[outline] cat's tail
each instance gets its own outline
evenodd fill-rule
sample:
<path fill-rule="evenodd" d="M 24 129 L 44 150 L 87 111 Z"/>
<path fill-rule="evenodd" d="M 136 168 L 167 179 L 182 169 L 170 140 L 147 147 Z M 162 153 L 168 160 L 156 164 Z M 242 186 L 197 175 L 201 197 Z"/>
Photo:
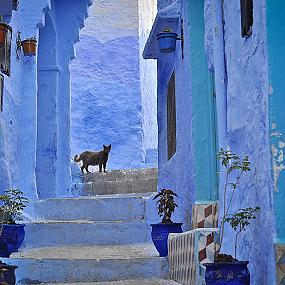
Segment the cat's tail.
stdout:
<path fill-rule="evenodd" d="M 82 160 L 80 156 L 81 155 L 77 155 L 77 153 L 74 157 L 74 161 L 77 162 L 81 161 Z"/>

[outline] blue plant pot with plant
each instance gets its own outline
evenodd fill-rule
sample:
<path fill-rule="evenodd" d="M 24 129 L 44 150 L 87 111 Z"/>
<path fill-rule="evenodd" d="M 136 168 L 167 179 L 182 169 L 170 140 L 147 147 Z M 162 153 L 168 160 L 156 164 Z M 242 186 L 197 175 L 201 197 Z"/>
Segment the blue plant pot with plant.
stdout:
<path fill-rule="evenodd" d="M 182 233 L 182 223 L 173 223 L 171 220 L 171 216 L 177 206 L 174 200 L 174 196 L 178 195 L 169 189 L 163 189 L 153 198 L 155 199 L 159 198 L 157 202 L 158 204 L 158 215 L 163 218 L 161 223 L 155 224 L 151 224 L 152 230 L 151 234 L 152 240 L 160 256 L 164 257 L 168 255 L 168 237 L 170 233 Z"/>
<path fill-rule="evenodd" d="M 205 278 L 206 285 L 250 285 L 250 274 L 247 266 L 249 262 L 247 261 L 238 261 L 234 262 L 209 263 L 207 263 L 202 265 L 206 267 Z"/>
<path fill-rule="evenodd" d="M 161 257 L 166 257 L 168 254 L 168 237 L 170 233 L 182 233 L 182 223 L 171 223 L 163 224 L 165 223 L 161 223 L 157 224 L 152 224 L 152 230 L 151 234 L 152 240 L 158 252 Z"/>
<path fill-rule="evenodd" d="M 24 224 L 4 224 L 3 227 L 2 233 L 0 237 L 0 257 L 6 257 L 6 258 L 10 257 L 11 253 L 13 252 L 17 252 L 23 242 L 25 235 Z"/>
<path fill-rule="evenodd" d="M 234 256 L 219 253 L 215 258 L 214 263 L 207 263 L 202 265 L 206 267 L 205 278 L 206 285 L 250 285 L 250 273 L 247 267 L 249 261 L 237 261 L 237 252 L 238 238 L 241 233 L 246 230 L 252 220 L 256 219 L 256 213 L 260 211 L 259 207 L 251 208 L 253 207 L 241 208 L 234 213 L 230 213 L 231 206 L 235 194 L 239 187 L 239 184 L 243 175 L 251 170 L 248 155 L 241 159 L 234 153 L 229 150 L 225 150 L 221 148 L 218 154 L 218 158 L 221 163 L 221 169 L 225 168 L 219 172 L 227 176 L 225 178 L 224 189 L 223 214 L 221 219 L 220 228 L 220 246 L 222 251 L 224 234 L 225 230 L 224 229 L 225 223 L 229 223 L 232 228 L 235 232 L 234 252 Z"/>
<path fill-rule="evenodd" d="M 2 204 L 0 207 L 0 257 L 10 257 L 12 252 L 17 252 L 23 242 L 25 235 L 25 224 L 17 224 L 16 221 L 22 221 L 22 212 L 28 203 L 28 199 L 24 197 L 23 193 L 19 190 L 15 189 L 8 189 L 4 194 L 0 196 L 0 201 Z"/>
<path fill-rule="evenodd" d="M 171 53 L 175 51 L 176 47 L 176 43 L 178 36 L 178 34 L 173 32 L 169 29 L 165 29 L 163 32 L 156 34 L 157 38 L 160 52 L 165 53 Z"/>

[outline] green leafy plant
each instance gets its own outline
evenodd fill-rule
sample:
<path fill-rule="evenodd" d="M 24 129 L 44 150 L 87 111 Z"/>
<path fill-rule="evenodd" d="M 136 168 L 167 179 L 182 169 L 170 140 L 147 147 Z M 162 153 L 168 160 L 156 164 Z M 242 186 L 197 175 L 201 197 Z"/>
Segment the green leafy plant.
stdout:
<path fill-rule="evenodd" d="M 234 253 L 234 257 L 236 260 L 237 247 L 238 237 L 241 232 L 245 230 L 249 226 L 252 219 L 256 219 L 256 215 L 255 214 L 260 211 L 260 207 L 254 207 L 256 208 L 249 207 L 248 208 L 244 208 L 240 209 L 236 212 L 234 214 L 230 214 L 223 220 L 226 222 L 230 223 L 231 226 L 236 233 L 235 242 Z"/>
<path fill-rule="evenodd" d="M 16 221 L 20 221 L 24 219 L 22 219 L 22 214 L 24 209 L 27 205 L 29 201 L 26 197 L 25 197 L 23 192 L 17 189 L 9 189 L 5 191 L 3 195 L 0 195 L 0 201 L 2 204 L 0 207 L 0 214 L 1 220 L 0 220 L 2 224 L 15 224 Z"/>
<path fill-rule="evenodd" d="M 218 153 L 218 158 L 223 168 L 220 173 L 225 175 L 224 181 L 223 196 L 223 216 L 221 220 L 220 229 L 220 245 L 222 248 L 222 244 L 224 235 L 224 229 L 225 219 L 229 213 L 233 200 L 234 195 L 238 188 L 242 175 L 250 171 L 250 163 L 249 159 L 247 155 L 242 159 L 234 153 L 229 150 L 225 150 L 222 147 Z M 227 193 L 230 191 L 229 200 Z"/>
<path fill-rule="evenodd" d="M 159 198 L 157 202 L 158 206 L 158 215 L 161 217 L 163 217 L 162 222 L 163 223 L 173 223 L 171 220 L 172 213 L 173 213 L 176 207 L 178 207 L 174 200 L 174 196 L 178 197 L 176 196 L 178 195 L 171 190 L 169 189 L 161 189 L 161 191 L 157 194 L 155 195 L 154 200 L 158 198 Z"/>

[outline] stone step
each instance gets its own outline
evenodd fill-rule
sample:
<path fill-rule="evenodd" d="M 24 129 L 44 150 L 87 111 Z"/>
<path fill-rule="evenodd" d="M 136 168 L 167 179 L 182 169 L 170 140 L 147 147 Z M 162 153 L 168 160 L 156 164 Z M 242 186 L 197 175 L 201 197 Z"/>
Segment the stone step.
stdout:
<path fill-rule="evenodd" d="M 73 185 L 71 191 L 73 196 L 77 197 L 80 196 L 87 196 L 102 195 L 115 194 L 138 193 L 142 193 L 157 192 L 157 178 L 151 178 L 143 179 L 139 179 L 135 181 L 133 180 L 101 181 L 93 182 L 93 181 L 82 183 L 77 183 Z"/>
<path fill-rule="evenodd" d="M 147 225 L 145 221 L 141 221 L 125 222 L 121 221 L 115 222 L 107 222 L 79 221 L 48 221 L 42 221 L 31 223 L 26 225 L 26 234 L 23 246 L 30 247 L 76 245 L 85 245 L 130 244 L 146 242 L 150 242 L 150 236 L 151 228 Z"/>
<path fill-rule="evenodd" d="M 146 193 L 144 194 L 126 194 L 104 195 L 99 195 L 90 197 L 70 198 L 52 198 L 44 200 L 40 200 L 35 203 L 35 208 L 38 220 L 53 220 L 70 221 L 77 220 L 100 221 L 132 221 L 145 219 L 146 205 L 146 201 L 150 198 L 153 193 Z"/>
<path fill-rule="evenodd" d="M 141 244 L 130 246 L 99 246 L 77 247 L 62 247 L 44 248 L 25 250 L 13 254 L 9 260 L 9 264 L 18 266 L 17 273 L 17 283 L 55 283 L 86 282 L 113 281 L 133 279 L 166 278 L 168 270 L 167 259 L 158 257 L 158 254 L 152 244 Z"/>
<path fill-rule="evenodd" d="M 143 168 L 141 169 L 133 169 L 119 170 L 115 170 L 109 171 L 105 173 L 96 172 L 90 173 L 86 173 L 83 175 L 84 179 L 84 182 L 96 182 L 117 181 L 136 181 L 144 179 L 148 180 L 149 179 L 157 179 L 158 172 L 157 168 Z"/>
<path fill-rule="evenodd" d="M 99 282 L 79 283 L 56 283 L 50 284 L 52 283 L 48 283 L 45 285 L 177 285 L 181 284 L 174 281 L 173 280 L 159 279 L 155 278 L 157 279 L 143 279 L 123 280 L 117 281 L 103 282 Z"/>

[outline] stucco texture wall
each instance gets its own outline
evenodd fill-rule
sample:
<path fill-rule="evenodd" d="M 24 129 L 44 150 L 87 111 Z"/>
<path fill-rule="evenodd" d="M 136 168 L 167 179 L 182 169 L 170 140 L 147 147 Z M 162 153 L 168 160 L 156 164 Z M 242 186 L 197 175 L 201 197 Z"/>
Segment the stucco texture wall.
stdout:
<path fill-rule="evenodd" d="M 43 108 L 39 108 L 38 101 L 38 61 L 40 66 L 46 68 L 43 72 L 59 69 L 56 61 L 50 61 L 44 66 L 40 64 L 46 62 L 51 58 L 45 58 L 45 53 L 39 60 L 38 55 L 30 57 L 25 57 L 22 52 L 18 61 L 16 57 L 16 43 L 17 31 L 20 31 L 22 40 L 35 36 L 40 46 L 39 50 L 46 50 L 52 42 L 41 42 L 39 38 L 39 31 L 44 29 L 46 19 L 45 14 L 53 11 L 54 22 L 60 25 L 60 19 L 55 20 L 56 14 L 55 9 L 65 21 L 62 28 L 67 31 L 66 25 L 73 30 L 60 37 L 59 45 L 49 49 L 54 51 L 61 67 L 63 60 L 68 65 L 74 55 L 73 44 L 78 37 L 79 30 L 82 26 L 87 13 L 87 7 L 92 3 L 87 0 L 79 2 L 75 0 L 67 2 L 63 1 L 59 3 L 68 5 L 62 11 L 60 5 L 56 5 L 55 1 L 42 0 L 38 1 L 32 1 L 22 0 L 19 5 L 18 11 L 13 11 L 12 17 L 4 19 L 13 28 L 11 54 L 11 76 L 4 79 L 3 110 L 0 114 L 0 193 L 10 187 L 17 188 L 23 191 L 31 201 L 26 212 L 26 219 L 33 218 L 33 200 L 37 199 L 40 193 L 38 187 L 40 183 L 50 186 L 50 178 L 47 173 L 53 173 L 56 183 L 46 189 L 45 197 L 52 197 L 59 195 L 60 189 L 66 195 L 69 188 L 69 166 L 70 152 L 68 147 L 64 150 L 59 151 L 62 140 L 67 146 L 70 144 L 69 138 L 64 141 L 62 137 L 64 132 L 59 131 L 69 129 L 70 108 L 59 98 L 58 93 L 54 94 L 53 90 L 60 90 L 60 84 L 47 80 L 44 85 L 49 87 L 46 92 L 46 100 L 54 100 L 54 110 L 57 116 L 52 116 L 52 120 L 56 122 L 53 130 L 46 128 L 48 121 L 48 106 L 43 104 Z M 48 153 L 55 153 L 56 163 L 51 168 L 47 169 L 45 174 L 40 180 L 38 169 L 39 164 Z M 37 144 L 39 131 L 47 137 L 54 139 L 57 129 L 61 135 L 57 136 L 58 140 L 54 145 L 49 141 L 39 150 Z M 71 99 L 68 87 L 67 93 L 61 94 L 63 98 Z M 62 68 L 61 72 L 62 78 L 67 74 L 68 70 Z M 57 34 L 54 30 L 54 38 L 61 33 L 59 28 Z M 66 156 L 68 152 L 68 160 L 58 159 Z M 66 77 L 61 82 L 70 83 Z M 40 117 L 43 124 L 37 124 Z M 64 13 L 69 13 L 67 21 Z M 65 120 L 61 118 L 66 115 Z"/>
<path fill-rule="evenodd" d="M 225 46 L 227 81 L 227 139 L 229 148 L 242 157 L 248 155 L 251 162 L 251 172 L 243 177 L 239 189 L 236 194 L 231 211 L 241 208 L 258 206 L 262 209 L 257 219 L 253 222 L 247 231 L 241 234 L 238 246 L 238 260 L 249 260 L 249 266 L 251 274 L 251 284 L 275 284 L 274 276 L 275 270 L 273 243 L 275 227 L 273 207 L 273 193 L 270 166 L 269 139 L 268 114 L 268 70 L 266 44 L 266 34 L 265 1 L 254 1 L 254 20 L 252 36 L 247 39 L 241 37 L 240 1 L 224 1 L 225 41 Z M 234 232 L 227 226 L 224 243 L 224 251 L 233 254 L 234 240 Z M 208 26 L 206 30 L 211 30 Z"/>
<path fill-rule="evenodd" d="M 12 17 L 3 19 L 13 28 L 11 54 L 11 77 L 4 76 L 3 110 L 0 114 L 0 192 L 2 193 L 8 188 L 17 188 L 23 191 L 27 197 L 32 200 L 37 197 L 36 188 L 35 165 L 36 131 L 36 57 L 24 57 L 22 54 L 20 60 L 16 60 L 16 43 L 17 31 L 21 31 L 22 39 L 34 36 L 38 37 L 38 25 L 42 24 L 42 17 L 43 9 L 49 8 L 49 2 L 45 0 L 35 2 L 34 4 L 29 1 L 21 1 L 18 11 L 13 11 Z M 32 202 L 27 210 L 27 217 L 33 214 Z"/>
<path fill-rule="evenodd" d="M 156 100 L 151 97 L 150 108 L 143 106 L 149 93 L 153 96 L 155 85 L 145 83 L 146 79 L 141 80 L 141 74 L 144 78 L 148 71 L 151 75 L 155 70 L 154 65 L 147 65 L 141 68 L 140 51 L 140 45 L 147 33 L 148 25 L 143 20 L 146 11 L 139 15 L 139 1 L 121 0 L 116 2 L 110 1 L 95 1 L 90 11 L 86 26 L 81 32 L 80 41 L 76 46 L 77 58 L 71 63 L 72 94 L 71 151 L 73 155 L 78 154 L 86 150 L 101 150 L 103 144 L 112 144 L 112 149 L 109 158 L 107 168 L 113 169 L 141 167 L 144 160 L 143 140 L 146 148 L 155 147 L 156 130 L 155 119 L 155 105 L 151 103 Z M 144 6 L 144 10 L 150 6 Z M 150 133 L 149 137 L 146 128 Z M 148 114 L 150 119 L 148 122 Z"/>
<path fill-rule="evenodd" d="M 183 222 L 185 230 L 190 228 L 191 218 L 191 206 L 194 201 L 193 159 L 191 149 L 191 130 L 192 122 L 190 113 L 191 107 L 191 96 L 184 96 L 189 93 L 191 85 L 189 72 L 190 60 L 190 52 L 189 33 L 187 15 L 183 14 L 184 18 L 185 44 L 184 52 L 185 56 L 182 61 L 182 58 L 180 42 L 177 43 L 177 48 L 175 53 L 167 54 L 160 54 L 158 61 L 158 119 L 159 139 L 158 143 L 159 155 L 159 159 L 158 163 L 159 167 L 159 188 L 170 188 L 179 195 L 176 199 L 179 206 L 175 212 L 173 218 L 173 222 Z M 169 161 L 168 159 L 167 148 L 167 85 L 174 68 L 176 79 L 176 119 L 177 145 L 176 152 Z M 188 13 L 186 0 L 184 6 L 180 8 L 183 13 Z"/>
<path fill-rule="evenodd" d="M 155 60 L 144 60 L 142 56 L 143 51 L 145 44 L 150 32 L 157 10 L 157 0 L 138 0 L 139 8 L 139 49 L 140 71 L 140 82 L 142 98 L 142 132 L 143 130 L 142 147 L 145 154 L 149 150 L 157 150 L 158 139 L 157 136 L 158 131 L 157 124 L 157 66 Z"/>

